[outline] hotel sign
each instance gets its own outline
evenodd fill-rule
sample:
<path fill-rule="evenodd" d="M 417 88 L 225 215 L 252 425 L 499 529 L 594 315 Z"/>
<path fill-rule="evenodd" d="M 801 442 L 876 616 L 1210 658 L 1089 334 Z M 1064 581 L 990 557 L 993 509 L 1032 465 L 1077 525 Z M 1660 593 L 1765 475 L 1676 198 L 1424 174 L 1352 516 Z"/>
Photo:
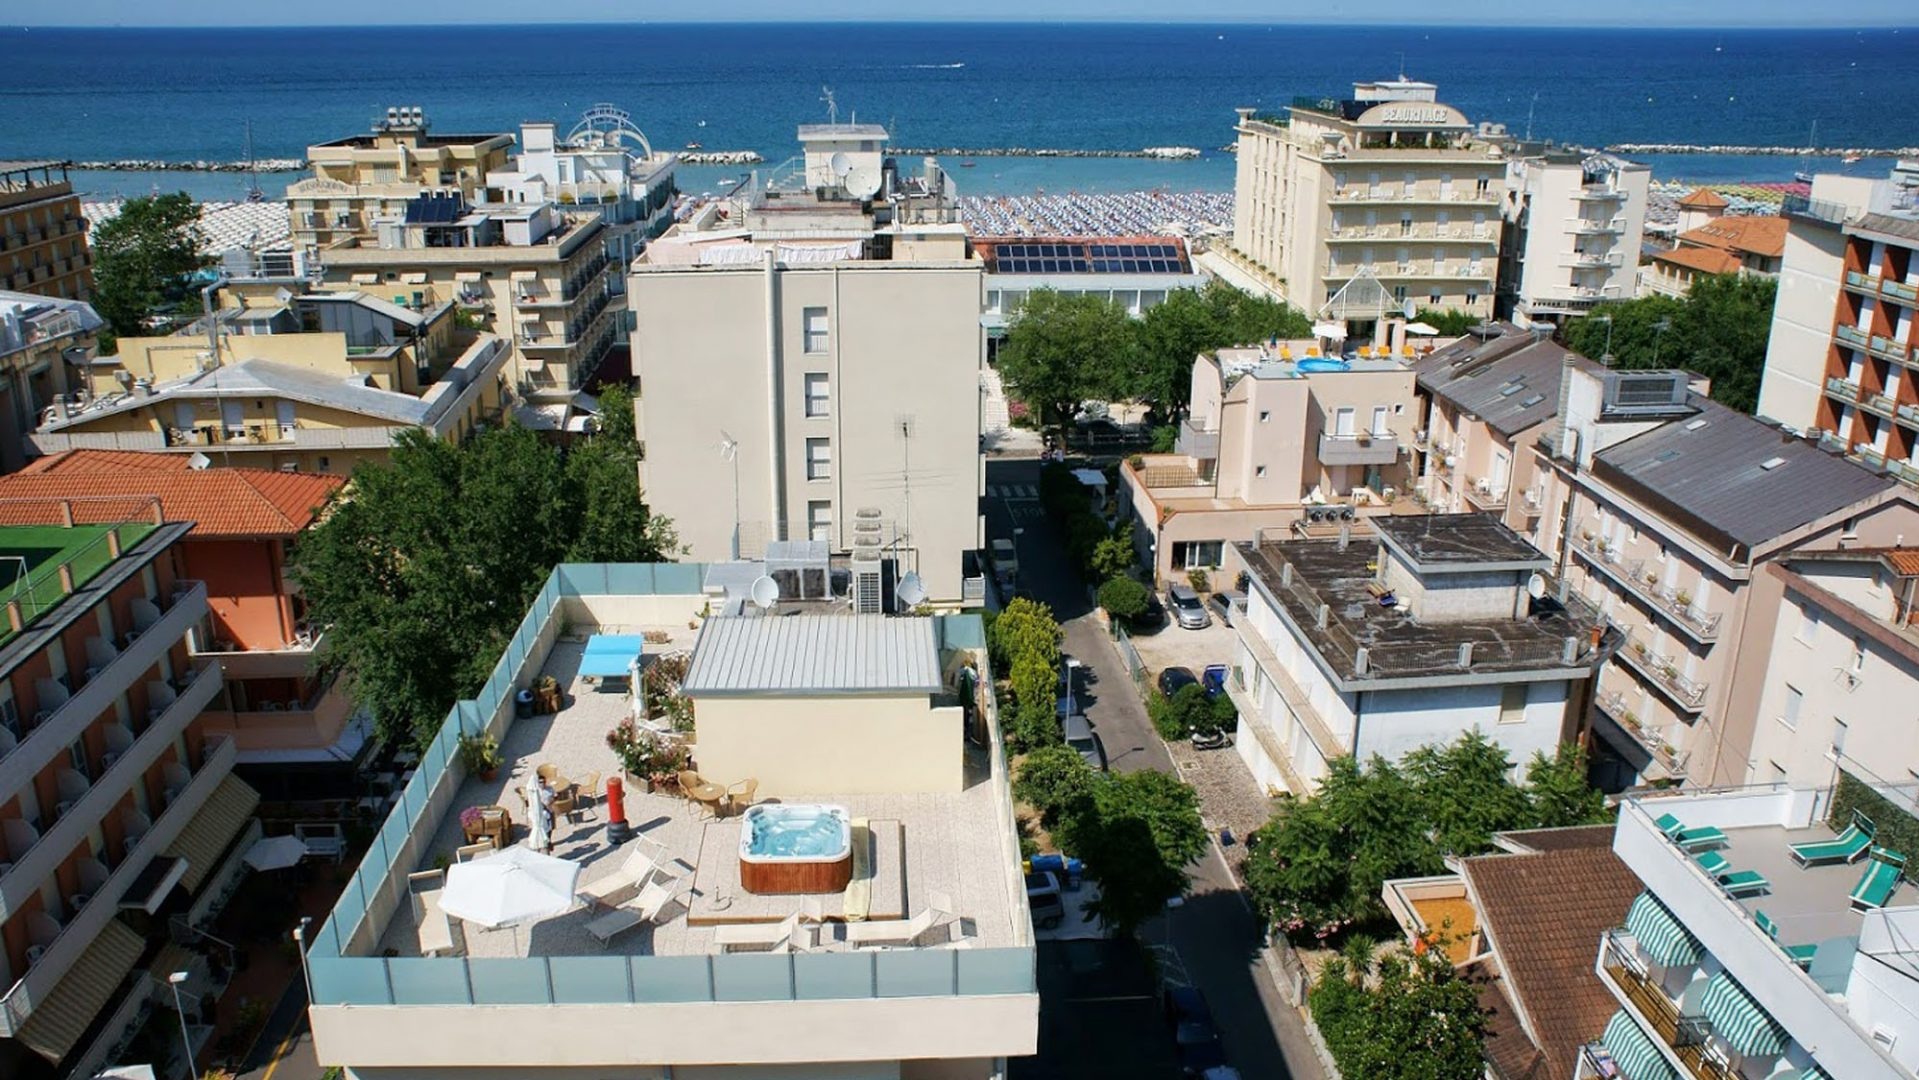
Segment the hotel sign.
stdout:
<path fill-rule="evenodd" d="M 1460 111 L 1448 105 L 1426 102 L 1388 102 L 1371 107 L 1357 119 L 1356 124 L 1361 127 L 1380 127 L 1399 128 L 1414 127 L 1443 128 L 1470 128 L 1470 123 Z"/>

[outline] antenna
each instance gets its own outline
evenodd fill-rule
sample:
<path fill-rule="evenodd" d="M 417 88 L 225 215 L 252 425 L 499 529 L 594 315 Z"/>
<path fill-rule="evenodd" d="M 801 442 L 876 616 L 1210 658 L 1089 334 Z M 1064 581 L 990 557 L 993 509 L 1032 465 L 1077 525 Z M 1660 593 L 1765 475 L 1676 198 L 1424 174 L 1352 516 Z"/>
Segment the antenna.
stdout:
<path fill-rule="evenodd" d="M 843 152 L 834 152 L 829 159 L 829 165 L 835 177 L 844 183 L 853 168 L 853 164 L 850 158 Z"/>
<path fill-rule="evenodd" d="M 829 117 L 829 124 L 837 126 L 837 105 L 834 92 L 830 87 L 822 86 L 822 95 L 821 99 L 827 106 Z"/>
<path fill-rule="evenodd" d="M 1542 599 L 1547 593 L 1547 582 L 1544 576 L 1536 572 L 1528 578 L 1527 590 L 1530 597 L 1534 599 Z"/>
<path fill-rule="evenodd" d="M 741 558 L 741 539 L 739 469 L 738 457 L 739 443 L 722 428 L 719 450 L 722 460 L 731 464 L 733 485 L 733 526 L 731 542 L 731 557 L 735 562 Z"/>
<path fill-rule="evenodd" d="M 842 177 L 842 183 L 850 195 L 860 199 L 868 199 L 874 197 L 879 191 L 883 178 L 880 171 L 867 164 L 851 168 Z"/>

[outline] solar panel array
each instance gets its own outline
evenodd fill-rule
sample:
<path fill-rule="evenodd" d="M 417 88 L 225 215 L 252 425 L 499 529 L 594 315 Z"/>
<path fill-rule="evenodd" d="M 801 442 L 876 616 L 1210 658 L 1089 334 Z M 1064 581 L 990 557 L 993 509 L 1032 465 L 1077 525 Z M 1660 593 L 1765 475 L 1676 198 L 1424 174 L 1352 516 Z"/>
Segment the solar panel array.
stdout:
<path fill-rule="evenodd" d="M 1074 243 L 1014 242 L 995 245 L 996 269 L 1001 273 L 1185 273 L 1178 245 L 1155 243 Z"/>
<path fill-rule="evenodd" d="M 466 214 L 466 205 L 463 196 L 450 193 L 426 193 L 409 200 L 406 217 L 408 224 L 451 224 Z"/>

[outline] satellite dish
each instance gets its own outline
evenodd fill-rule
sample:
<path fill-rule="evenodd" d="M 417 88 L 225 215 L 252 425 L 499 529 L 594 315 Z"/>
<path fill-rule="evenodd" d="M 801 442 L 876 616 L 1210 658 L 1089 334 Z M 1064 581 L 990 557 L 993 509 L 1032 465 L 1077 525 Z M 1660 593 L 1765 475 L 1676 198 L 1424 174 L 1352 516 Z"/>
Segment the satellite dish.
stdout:
<path fill-rule="evenodd" d="M 1405 318 L 1412 319 L 1415 315 L 1417 310 L 1415 303 L 1409 299 L 1404 302 L 1402 309 Z"/>
<path fill-rule="evenodd" d="M 909 572 L 901 578 L 896 588 L 896 596 L 903 605 L 908 608 L 916 607 L 926 600 L 926 592 L 918 573 Z"/>
<path fill-rule="evenodd" d="M 1547 583 L 1544 576 L 1536 572 L 1529 577 L 1527 585 L 1528 595 L 1534 599 L 1542 599 L 1547 593 Z"/>
<path fill-rule="evenodd" d="M 851 159 L 843 152 L 834 152 L 829 159 L 829 166 L 836 177 L 844 180 L 852 169 L 853 165 Z"/>
<path fill-rule="evenodd" d="M 750 586 L 750 596 L 755 605 L 763 609 L 771 608 L 779 599 L 779 587 L 777 581 L 769 575 L 760 575 Z"/>
<path fill-rule="evenodd" d="M 850 195 L 862 199 L 871 198 L 879 191 L 882 179 L 879 171 L 869 166 L 862 166 L 851 169 L 843 178 L 843 183 Z"/>
<path fill-rule="evenodd" d="M 211 459 L 204 454 L 196 451 L 188 460 L 188 465 L 190 470 L 204 470 L 212 465 Z"/>

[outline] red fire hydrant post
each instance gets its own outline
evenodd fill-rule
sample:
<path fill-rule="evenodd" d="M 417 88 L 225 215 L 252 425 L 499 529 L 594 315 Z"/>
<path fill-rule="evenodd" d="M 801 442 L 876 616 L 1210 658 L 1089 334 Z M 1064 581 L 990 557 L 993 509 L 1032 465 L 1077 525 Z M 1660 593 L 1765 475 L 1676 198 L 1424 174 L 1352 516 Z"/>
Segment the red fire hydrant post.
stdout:
<path fill-rule="evenodd" d="M 609 841 L 616 844 L 623 843 L 631 837 L 631 829 L 626 819 L 623 797 L 623 777 L 615 772 L 606 781 L 605 799 L 608 824 L 607 831 Z"/>

